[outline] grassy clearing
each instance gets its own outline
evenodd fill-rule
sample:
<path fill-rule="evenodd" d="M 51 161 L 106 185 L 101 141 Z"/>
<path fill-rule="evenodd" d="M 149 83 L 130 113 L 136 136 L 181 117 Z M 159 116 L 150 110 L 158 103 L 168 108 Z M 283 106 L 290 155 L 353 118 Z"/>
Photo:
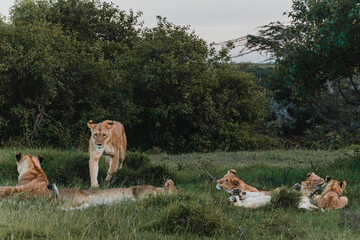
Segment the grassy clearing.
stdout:
<path fill-rule="evenodd" d="M 181 193 L 177 196 L 159 196 L 135 202 L 126 201 L 112 206 L 100 206 L 80 211 L 65 212 L 59 209 L 57 203 L 44 199 L 31 200 L 9 199 L 0 201 L 0 239 L 185 239 L 240 239 L 241 235 L 237 229 L 238 225 L 249 239 L 358 239 L 360 232 L 360 207 L 359 203 L 360 177 L 359 156 L 345 156 L 344 154 L 352 154 L 351 150 L 330 152 L 322 151 L 302 151 L 276 151 L 173 155 L 162 154 L 145 156 L 138 153 L 131 153 L 125 161 L 130 161 L 123 171 L 118 172 L 119 176 L 108 186 L 112 187 L 145 182 L 158 186 L 168 177 L 173 178 Z M 286 188 L 304 179 L 308 171 L 314 171 L 324 178 L 327 174 L 348 182 L 344 193 L 349 199 L 349 206 L 340 211 L 324 212 L 319 211 L 307 212 L 283 205 L 274 204 L 255 210 L 233 207 L 227 203 L 227 193 L 215 189 L 215 184 L 206 173 L 205 169 L 211 173 L 216 179 L 222 177 L 229 168 L 235 168 L 241 178 L 247 183 L 264 190 L 282 186 Z M 43 154 L 45 158 L 43 167 L 51 182 L 55 182 L 61 186 L 72 185 L 84 189 L 89 187 L 87 168 L 87 160 L 88 154 L 83 152 L 48 149 L 2 149 L 0 153 L 0 175 L 1 185 L 15 184 L 17 180 L 16 166 L 14 155 L 16 151 L 34 155 Z M 104 186 L 103 180 L 107 171 L 104 159 L 100 165 L 100 184 Z M 135 173 L 139 181 L 130 178 Z M 149 171 L 154 174 L 146 175 Z M 145 178 L 140 177 L 145 174 Z"/>

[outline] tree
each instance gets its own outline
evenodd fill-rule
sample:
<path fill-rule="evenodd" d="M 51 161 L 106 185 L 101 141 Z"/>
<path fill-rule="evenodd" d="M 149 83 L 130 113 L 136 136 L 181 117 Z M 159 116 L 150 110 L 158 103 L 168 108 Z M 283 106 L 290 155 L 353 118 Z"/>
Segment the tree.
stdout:
<path fill-rule="evenodd" d="M 348 86 L 355 89 L 358 93 L 358 85 L 354 82 L 353 77 L 359 74 L 360 60 L 360 0 L 341 0 L 337 1 L 325 0 L 294 0 L 292 10 L 288 15 L 292 20 L 289 25 L 285 25 L 278 22 L 263 26 L 258 36 L 248 35 L 245 50 L 256 51 L 265 51 L 270 52 L 277 62 L 278 77 L 284 78 L 293 89 L 295 94 L 303 96 L 309 96 L 316 93 L 329 81 L 335 83 L 340 87 L 344 87 L 339 85 L 341 79 L 349 79 Z M 349 101 L 347 102 L 360 105 L 360 94 L 358 94 L 356 101 Z"/>
<path fill-rule="evenodd" d="M 141 121 L 134 130 L 134 140 L 144 142 L 148 147 L 157 146 L 172 152 L 197 151 L 204 151 L 216 149 L 243 149 L 257 141 L 250 137 L 246 138 L 254 128 L 265 118 L 265 99 L 259 87 L 254 83 L 255 79 L 252 75 L 233 71 L 228 61 L 229 55 L 225 49 L 218 54 L 193 32 L 189 32 L 189 28 L 175 25 L 159 17 L 157 26 L 151 29 L 145 29 L 142 34 L 143 38 L 138 45 L 123 58 L 123 79 L 127 79 L 132 90 L 134 103 L 140 110 L 138 116 Z M 255 130 L 253 136 L 260 131 Z"/>
<path fill-rule="evenodd" d="M 97 122 L 107 119 L 118 120 L 124 124 L 129 141 L 129 146 L 147 150 L 155 146 L 170 152 L 209 151 L 217 149 L 232 150 L 263 147 L 259 127 L 265 115 L 265 99 L 261 87 L 256 86 L 254 75 L 234 71 L 229 63 L 229 54 L 226 48 L 218 53 L 187 27 L 177 26 L 159 17 L 158 25 L 153 28 L 139 29 L 137 18 L 131 11 L 128 15 L 111 4 L 88 0 L 49 0 L 45 1 L 24 0 L 16 2 L 12 10 L 10 23 L 0 22 L 0 137 L 1 141 L 30 146 L 36 145 L 65 146 L 87 146 L 89 134 L 86 122 L 91 119 Z"/>
<path fill-rule="evenodd" d="M 125 99 L 122 81 L 119 77 L 119 70 L 118 63 L 122 53 L 126 52 L 136 41 L 138 30 L 134 29 L 137 24 L 136 18 L 132 14 L 128 15 L 109 4 L 100 5 L 98 1 L 73 0 L 69 1 L 42 1 L 24 0 L 17 1 L 12 8 L 10 23 L 0 22 L 0 56 L 0 97 L 2 106 L 0 110 L 1 122 L 0 127 L 3 133 L 1 137 L 2 141 L 7 141 L 11 138 L 15 138 L 21 144 L 33 144 L 35 140 L 46 139 L 46 143 L 50 145 L 61 145 L 78 144 L 88 137 L 83 127 L 89 119 L 97 120 L 105 118 L 121 119 L 117 117 L 124 107 L 131 116 L 131 104 Z M 61 22 L 69 22 L 76 14 L 88 28 L 79 33 L 76 29 L 70 29 Z M 110 39 L 110 34 L 128 34 L 128 38 Z M 73 6 L 62 13 L 58 8 L 73 2 Z M 106 22 L 112 30 L 108 32 L 98 26 Z M 68 141 L 74 134 L 80 136 L 73 142 Z M 101 21 L 103 15 L 109 16 L 112 20 Z M 123 33 L 118 29 L 126 29 Z M 94 35 L 87 34 L 86 30 Z M 92 19 L 100 19 L 98 22 Z"/>

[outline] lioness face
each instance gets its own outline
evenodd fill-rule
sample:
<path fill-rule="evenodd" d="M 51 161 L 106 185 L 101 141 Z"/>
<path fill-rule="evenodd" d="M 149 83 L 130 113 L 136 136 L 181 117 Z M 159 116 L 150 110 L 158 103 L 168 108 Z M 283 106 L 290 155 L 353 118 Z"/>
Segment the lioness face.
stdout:
<path fill-rule="evenodd" d="M 315 190 L 316 188 L 316 184 L 320 187 L 324 185 L 325 183 L 324 179 L 315 174 L 315 173 L 312 172 L 307 174 L 308 178 L 304 181 L 301 182 L 301 190 Z"/>
<path fill-rule="evenodd" d="M 97 151 L 103 151 L 107 143 L 110 139 L 111 133 L 114 123 L 111 121 L 104 121 L 106 122 L 96 124 L 91 121 L 93 120 L 88 121 L 88 125 L 91 130 L 91 135 L 90 142 L 91 140 L 93 146 L 95 146 Z"/>
<path fill-rule="evenodd" d="M 217 181 L 217 183 L 216 188 L 220 190 L 221 189 L 223 189 L 226 190 L 229 194 L 231 190 L 239 186 L 239 184 L 240 184 L 235 175 L 232 171 L 231 169 L 225 176 Z"/>
<path fill-rule="evenodd" d="M 19 174 L 21 174 L 21 172 L 26 171 L 32 168 L 34 168 L 34 163 L 41 165 L 43 158 L 40 154 L 38 157 L 36 157 L 29 155 L 24 155 L 20 152 L 17 152 L 15 158 L 16 156 L 17 164 L 17 169 Z"/>

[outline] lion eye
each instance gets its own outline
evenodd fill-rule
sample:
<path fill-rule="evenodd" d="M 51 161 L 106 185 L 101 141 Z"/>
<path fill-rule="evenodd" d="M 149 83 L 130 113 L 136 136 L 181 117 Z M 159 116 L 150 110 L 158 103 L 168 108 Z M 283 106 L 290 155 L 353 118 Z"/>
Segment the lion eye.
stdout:
<path fill-rule="evenodd" d="M 105 137 L 106 135 L 107 134 L 102 135 Z"/>
<path fill-rule="evenodd" d="M 95 137 L 99 136 L 96 134 L 95 134 L 94 133 Z"/>
<path fill-rule="evenodd" d="M 228 182 L 227 178 L 225 181 L 226 182 Z"/>

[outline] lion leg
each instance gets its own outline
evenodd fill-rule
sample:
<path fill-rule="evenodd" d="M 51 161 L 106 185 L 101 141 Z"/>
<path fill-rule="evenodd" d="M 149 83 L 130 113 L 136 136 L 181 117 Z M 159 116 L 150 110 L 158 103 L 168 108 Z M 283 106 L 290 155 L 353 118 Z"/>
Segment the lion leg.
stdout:
<path fill-rule="evenodd" d="M 98 172 L 98 165 L 99 157 L 91 156 L 90 155 L 89 165 L 90 175 L 91 183 L 91 187 L 99 187 L 98 180 L 97 182 Z"/>
<path fill-rule="evenodd" d="M 320 208 L 310 203 L 309 208 L 310 209 L 318 209 Z"/>
<path fill-rule="evenodd" d="M 324 208 L 326 204 L 326 203 L 322 196 L 321 195 L 317 195 L 319 196 L 316 196 L 314 200 L 315 200 L 316 205 L 320 208 Z"/>
<path fill-rule="evenodd" d="M 118 167 L 119 159 L 119 151 L 117 151 L 114 153 L 114 157 L 110 160 L 110 164 L 106 179 L 104 180 L 106 181 L 110 181 L 112 176 L 116 171 Z"/>
<path fill-rule="evenodd" d="M 336 208 L 344 208 L 348 203 L 348 198 L 344 196 L 342 196 L 338 199 Z"/>
<path fill-rule="evenodd" d="M 106 161 L 108 165 L 109 168 L 110 166 L 112 161 L 111 156 L 105 156 Z"/>
<path fill-rule="evenodd" d="M 123 164 L 125 157 L 126 153 L 127 141 L 125 133 L 125 131 L 122 139 L 122 143 L 120 147 L 121 156 L 120 169 L 122 169 Z"/>

